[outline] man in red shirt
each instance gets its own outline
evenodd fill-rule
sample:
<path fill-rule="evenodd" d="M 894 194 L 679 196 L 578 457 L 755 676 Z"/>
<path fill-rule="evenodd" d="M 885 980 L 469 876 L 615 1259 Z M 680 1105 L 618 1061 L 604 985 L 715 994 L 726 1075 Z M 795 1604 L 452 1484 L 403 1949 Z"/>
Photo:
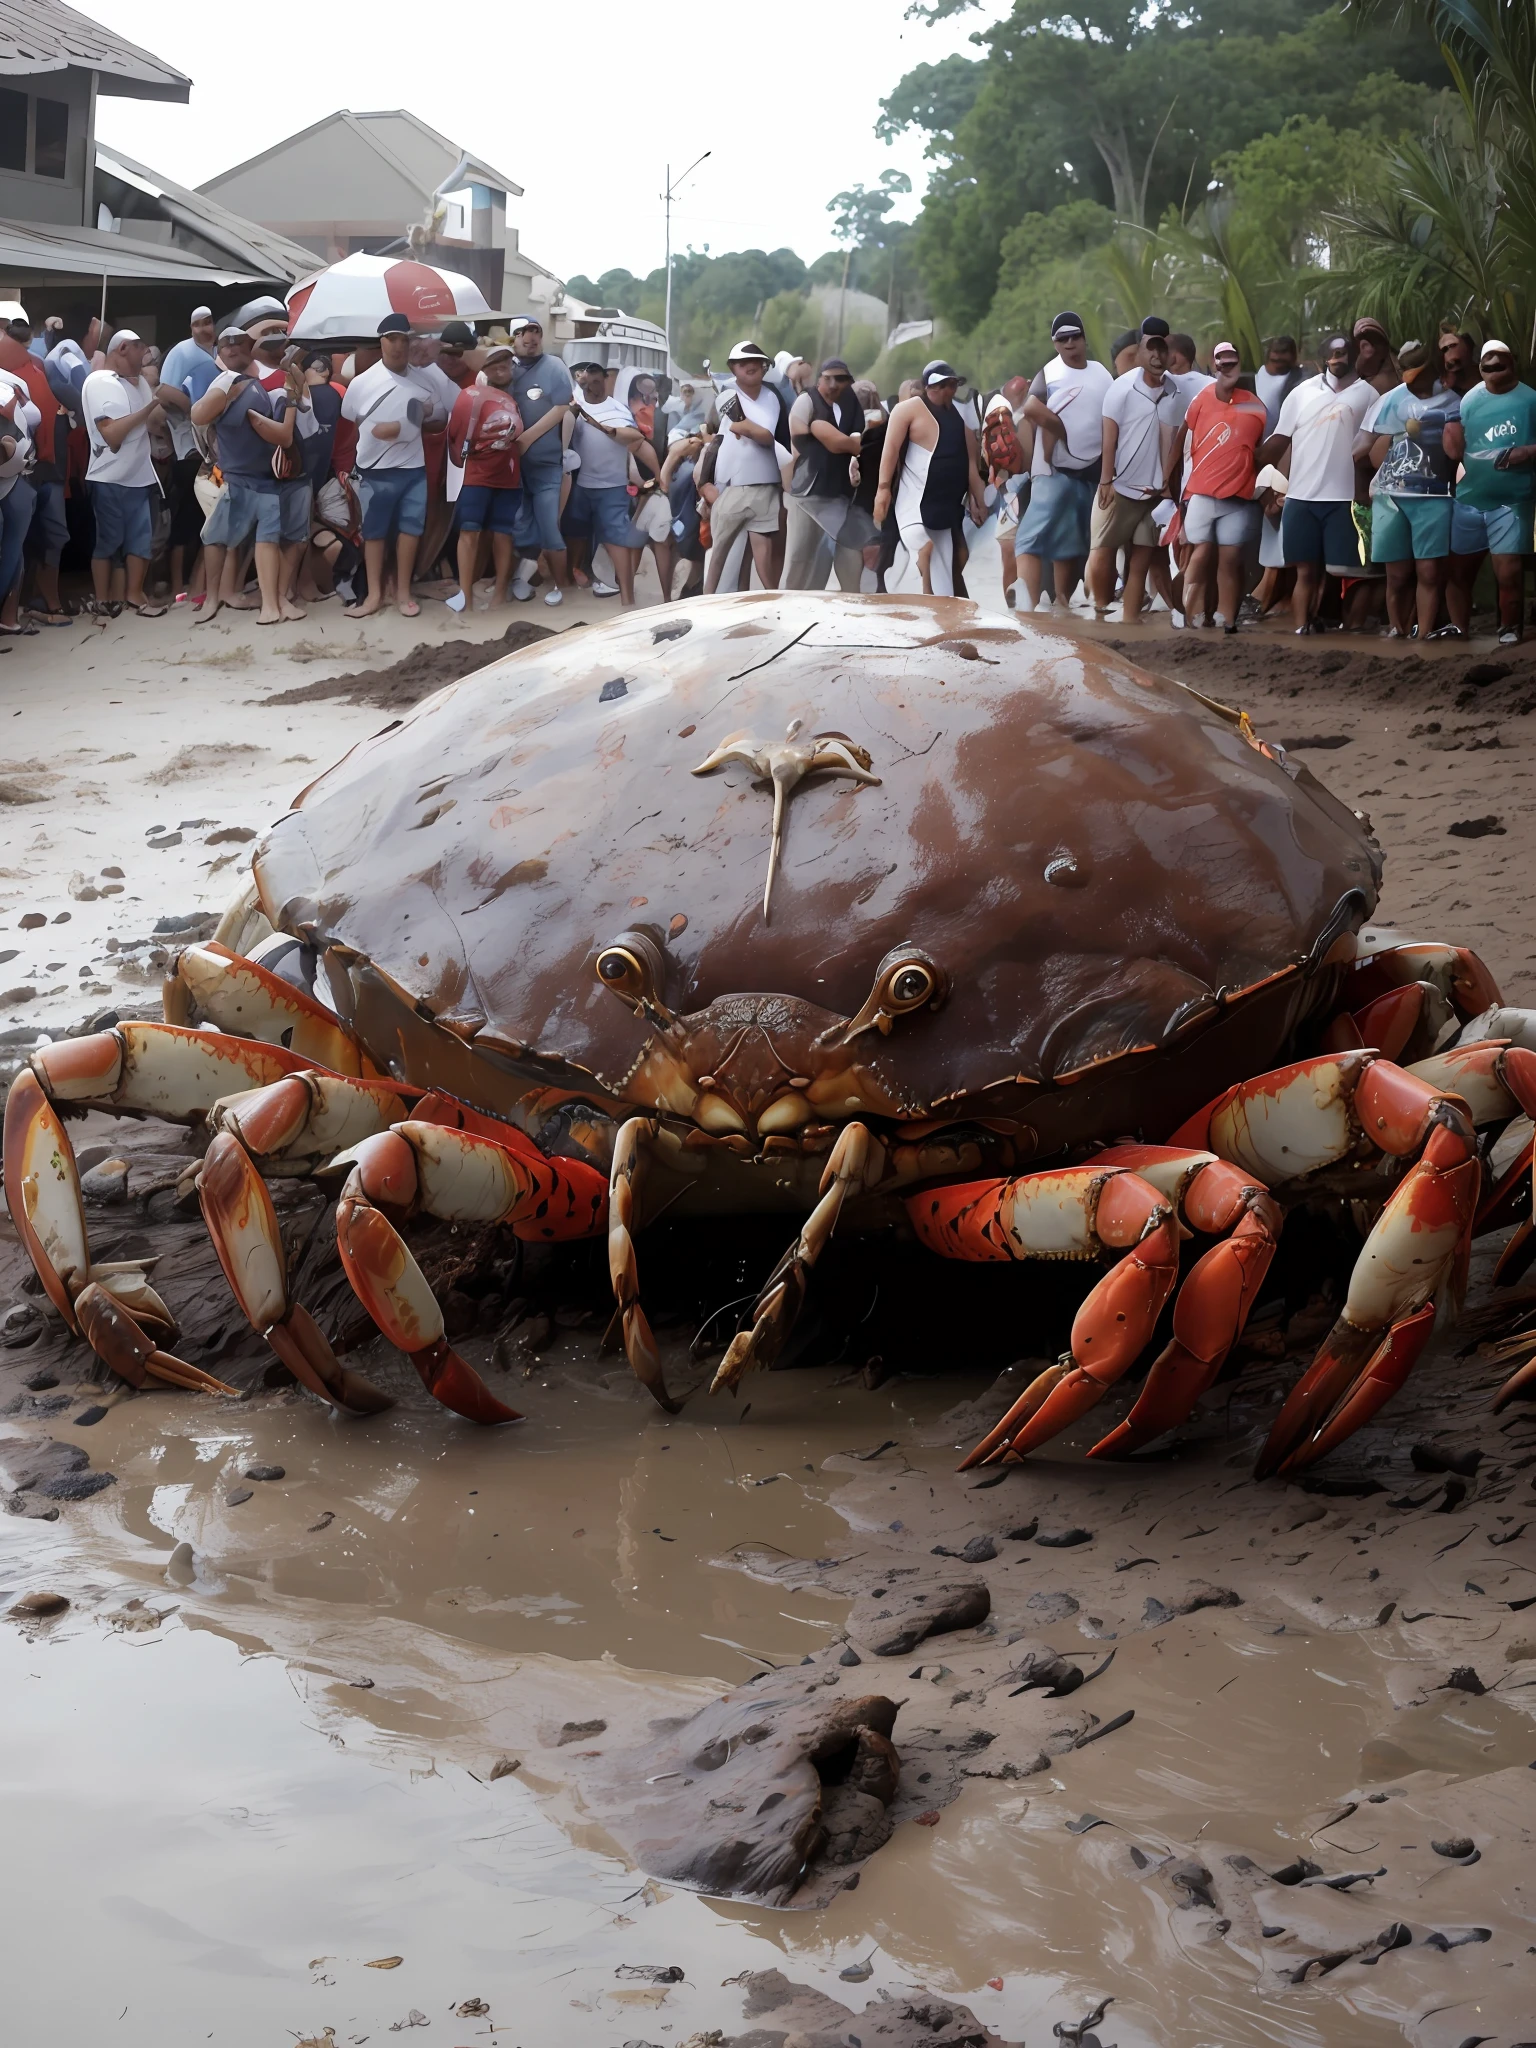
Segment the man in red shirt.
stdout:
<path fill-rule="evenodd" d="M 494 567 L 493 607 L 505 604 L 514 555 L 514 528 L 521 498 L 519 460 L 515 444 L 523 426 L 511 389 L 515 357 L 509 346 L 489 350 L 480 381 L 462 389 L 452 408 L 446 438 L 448 462 L 464 473 L 458 501 L 460 528 L 457 552 L 459 591 L 447 600 L 451 609 L 462 612 L 472 601 L 485 532 L 490 532 Z"/>
<path fill-rule="evenodd" d="M 1258 540 L 1260 510 L 1254 496 L 1256 451 L 1268 432 L 1264 401 L 1240 387 L 1241 359 L 1233 343 L 1221 340 L 1212 352 L 1213 382 L 1203 386 L 1191 403 L 1175 437 L 1166 471 L 1174 494 L 1187 439 L 1191 460 L 1183 517 L 1184 536 L 1194 550 L 1184 576 L 1191 624 L 1204 624 L 1214 566 L 1218 605 L 1213 621 L 1235 635 L 1243 590 L 1246 557 Z"/>

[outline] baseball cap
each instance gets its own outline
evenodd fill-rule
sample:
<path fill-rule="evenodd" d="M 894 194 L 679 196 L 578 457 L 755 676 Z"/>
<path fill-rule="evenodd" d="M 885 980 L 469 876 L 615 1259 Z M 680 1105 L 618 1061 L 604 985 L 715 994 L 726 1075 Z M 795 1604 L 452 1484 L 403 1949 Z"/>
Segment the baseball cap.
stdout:
<path fill-rule="evenodd" d="M 1228 340 L 1220 340 L 1215 345 L 1212 351 L 1212 361 L 1224 358 L 1230 358 L 1234 360 L 1240 360 L 1239 352 L 1235 344 Z"/>
<path fill-rule="evenodd" d="M 1051 324 L 1051 335 L 1053 340 L 1081 335 L 1084 331 L 1083 325 L 1080 315 L 1068 310 L 1057 313 Z"/>
<path fill-rule="evenodd" d="M 465 321 L 451 321 L 443 327 L 439 338 L 442 343 L 471 349 L 477 345 L 477 337 L 474 331 Z"/>
<path fill-rule="evenodd" d="M 1479 356 L 1479 364 L 1487 359 L 1490 354 L 1499 354 L 1513 358 L 1513 353 L 1508 344 L 1501 340 L 1494 338 L 1490 338 L 1483 343 Z"/>
<path fill-rule="evenodd" d="M 1384 325 L 1373 316 L 1363 316 L 1354 323 L 1352 332 L 1355 339 L 1370 334 L 1379 337 L 1383 344 L 1390 347 L 1390 338 Z"/>
<path fill-rule="evenodd" d="M 510 323 L 509 334 L 515 335 L 522 330 L 532 328 L 537 329 L 542 333 L 542 323 L 535 317 L 531 315 L 524 315 L 516 318 Z"/>
<path fill-rule="evenodd" d="M 730 350 L 727 359 L 728 364 L 740 361 L 760 361 L 766 364 L 772 361 L 759 344 L 749 338 L 740 342 Z"/>
<path fill-rule="evenodd" d="M 231 324 L 224 327 L 216 338 L 219 345 L 236 340 L 243 342 L 248 342 L 252 339 L 243 325 Z"/>
<path fill-rule="evenodd" d="M 0 301 L 0 324 L 31 324 L 25 308 L 19 301 Z"/>
<path fill-rule="evenodd" d="M 279 329 L 274 328 L 255 339 L 255 346 L 260 349 L 275 343 L 280 346 L 286 346 L 289 339 L 288 329 L 284 327 Z"/>
<path fill-rule="evenodd" d="M 233 321 L 243 327 L 247 327 L 256 322 L 275 318 L 287 320 L 287 305 L 281 300 L 266 294 L 243 304 L 232 317 Z"/>
<path fill-rule="evenodd" d="M 486 352 L 484 360 L 487 366 L 491 361 L 504 357 L 511 357 L 514 353 L 509 344 L 501 344 L 490 347 Z"/>
<path fill-rule="evenodd" d="M 391 334 L 409 334 L 411 330 L 411 322 L 405 313 L 396 311 L 385 315 L 378 324 L 376 334 L 380 337 Z"/>
<path fill-rule="evenodd" d="M 189 317 L 189 322 L 211 319 L 213 316 L 211 308 L 205 305 L 199 305 L 193 309 Z"/>
<path fill-rule="evenodd" d="M 819 374 L 831 371 L 839 371 L 852 376 L 848 365 L 844 359 L 836 357 L 824 359 L 819 367 Z"/>
<path fill-rule="evenodd" d="M 922 375 L 922 383 L 925 389 L 937 384 L 953 381 L 958 384 L 965 381 L 960 372 L 952 365 L 941 359 L 936 359 L 925 365 Z"/>
<path fill-rule="evenodd" d="M 123 344 L 138 342 L 142 339 L 137 332 L 127 328 L 123 328 L 114 332 L 105 352 L 111 353 Z"/>
<path fill-rule="evenodd" d="M 1404 340 L 1397 352 L 1397 358 L 1400 369 L 1413 369 L 1421 367 L 1428 361 L 1430 351 L 1426 343 L 1418 338 Z"/>
<path fill-rule="evenodd" d="M 1167 320 L 1155 315 L 1144 318 L 1140 325 L 1140 334 L 1144 339 L 1153 338 L 1168 339 L 1171 330 Z"/>

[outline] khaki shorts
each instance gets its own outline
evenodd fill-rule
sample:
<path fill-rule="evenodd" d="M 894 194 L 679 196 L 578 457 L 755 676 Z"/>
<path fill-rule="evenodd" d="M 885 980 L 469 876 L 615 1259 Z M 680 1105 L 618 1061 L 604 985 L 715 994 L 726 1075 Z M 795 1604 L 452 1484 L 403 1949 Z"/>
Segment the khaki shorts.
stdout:
<path fill-rule="evenodd" d="M 658 490 L 640 498 L 632 512 L 632 524 L 651 542 L 663 542 L 671 536 L 672 516 L 670 503 L 666 495 Z"/>
<path fill-rule="evenodd" d="M 783 504 L 783 488 L 775 483 L 724 486 L 708 512 L 713 548 L 724 551 L 743 532 L 778 535 Z"/>
<path fill-rule="evenodd" d="M 1128 498 L 1116 492 L 1111 506 L 1105 510 L 1096 494 L 1092 513 L 1091 532 L 1091 548 L 1115 551 L 1127 546 L 1157 547 L 1158 543 L 1157 531 L 1151 516 L 1150 501 Z"/>

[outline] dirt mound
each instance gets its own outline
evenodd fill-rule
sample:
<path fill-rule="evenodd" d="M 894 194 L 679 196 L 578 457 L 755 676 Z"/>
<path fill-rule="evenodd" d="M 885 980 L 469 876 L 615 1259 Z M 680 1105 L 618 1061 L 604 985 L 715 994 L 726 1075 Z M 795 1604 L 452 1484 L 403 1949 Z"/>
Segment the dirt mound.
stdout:
<path fill-rule="evenodd" d="M 554 629 L 520 621 L 511 624 L 500 637 L 483 641 L 466 638 L 421 643 L 390 666 L 332 677 L 270 696 L 261 701 L 269 705 L 289 705 L 337 698 L 390 710 L 406 709 L 439 689 L 517 650 L 552 636 Z"/>
<path fill-rule="evenodd" d="M 1395 694 L 1397 689 L 1427 696 L 1457 695 L 1503 683 L 1518 695 L 1536 690 L 1536 640 L 1495 654 L 1452 642 L 1387 652 L 1375 638 L 1320 634 L 1300 640 L 1266 631 L 1235 636 L 1189 631 L 1165 638 L 1108 639 L 1104 644 L 1151 671 L 1175 676 L 1220 698 L 1223 687 L 1253 686 L 1303 689 L 1320 685 L 1343 691 Z"/>

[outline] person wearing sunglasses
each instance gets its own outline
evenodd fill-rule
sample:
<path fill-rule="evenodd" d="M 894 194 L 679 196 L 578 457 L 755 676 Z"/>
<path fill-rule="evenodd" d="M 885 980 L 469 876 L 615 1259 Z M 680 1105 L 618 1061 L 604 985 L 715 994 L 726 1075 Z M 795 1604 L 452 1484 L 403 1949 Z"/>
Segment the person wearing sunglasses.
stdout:
<path fill-rule="evenodd" d="M 796 461 L 789 496 L 785 587 L 795 589 L 821 588 L 826 580 L 825 550 L 829 542 L 838 585 L 843 591 L 858 592 L 863 569 L 863 548 L 878 536 L 871 516 L 854 501 L 864 425 L 863 407 L 853 391 L 853 378 L 845 361 L 834 357 L 823 362 L 814 386 L 797 397 L 790 411 L 789 431 Z"/>
<path fill-rule="evenodd" d="M 1478 356 L 1482 382 L 1462 397 L 1459 420 L 1446 424 L 1443 439 L 1447 459 L 1464 464 L 1452 513 L 1450 577 L 1446 596 L 1452 624 L 1440 636 L 1464 638 L 1469 630 L 1473 587 L 1484 553 L 1490 553 L 1497 586 L 1501 645 L 1514 645 L 1522 639 L 1524 559 L 1532 551 L 1536 498 L 1536 392 L 1519 379 L 1513 350 L 1501 340 L 1488 339 Z"/>

